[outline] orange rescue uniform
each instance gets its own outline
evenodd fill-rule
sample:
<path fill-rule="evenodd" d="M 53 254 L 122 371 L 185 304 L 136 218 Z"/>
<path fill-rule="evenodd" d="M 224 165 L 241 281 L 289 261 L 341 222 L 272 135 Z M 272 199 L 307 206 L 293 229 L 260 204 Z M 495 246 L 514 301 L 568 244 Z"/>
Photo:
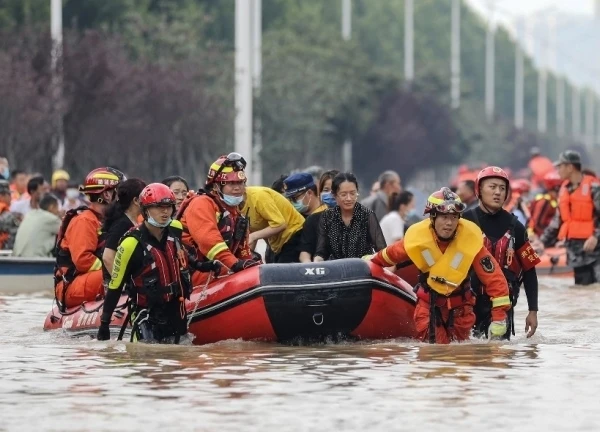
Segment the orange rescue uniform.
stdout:
<path fill-rule="evenodd" d="M 531 216 L 528 222 L 528 234 L 534 234 L 537 236 L 541 236 L 546 228 L 555 216 L 558 203 L 550 194 L 538 194 L 535 199 L 531 204 L 530 209 Z"/>
<path fill-rule="evenodd" d="M 230 269 L 240 259 L 252 259 L 252 252 L 249 245 L 247 232 L 245 233 L 244 240 L 238 245 L 233 244 L 232 238 L 235 232 L 237 219 L 240 217 L 237 209 L 225 207 L 220 208 L 212 197 L 205 194 L 188 198 L 189 203 L 183 203 L 180 211 L 184 210 L 180 218 L 183 227 L 182 243 L 189 249 L 194 249 L 197 259 L 218 260 Z M 198 286 L 207 280 L 209 273 L 195 271 L 192 276 L 193 285 Z M 230 247 L 236 248 L 232 253 Z"/>
<path fill-rule="evenodd" d="M 99 215 L 90 209 L 85 209 L 72 218 L 69 224 L 59 246 L 63 250 L 67 252 L 75 269 L 75 278 L 68 284 L 65 299 L 66 308 L 77 306 L 86 301 L 93 301 L 100 295 L 104 295 L 101 256 L 103 249 L 101 237 L 101 228 L 102 224 Z M 63 296 L 64 281 L 59 281 L 55 288 L 57 299 L 62 300 Z M 61 274 L 67 274 L 70 269 L 58 260 Z"/>
<path fill-rule="evenodd" d="M 463 341 L 469 339 L 475 320 L 473 309 L 475 298 L 468 287 L 463 286 L 468 282 L 468 272 L 460 287 L 443 286 L 447 291 L 443 294 L 440 287 L 419 288 L 423 295 L 418 292 L 418 298 L 414 316 L 418 338 L 423 341 L 427 341 L 429 337 L 430 313 L 429 292 L 434 289 L 437 293 L 436 305 L 439 309 L 442 321 L 447 324 L 452 310 L 453 326 L 448 328 L 444 325 L 436 325 L 435 336 L 436 343 L 446 344 L 452 341 Z M 470 228 L 472 235 L 479 236 L 482 245 L 478 252 L 474 252 L 470 266 L 485 287 L 486 294 L 498 302 L 499 306 L 492 308 L 492 321 L 506 321 L 506 313 L 510 308 L 509 292 L 506 280 L 497 262 L 484 247 L 481 234 L 470 227 L 474 223 L 460 219 L 457 234 Z M 444 256 L 453 241 L 470 240 L 466 237 L 458 236 L 450 242 L 443 242 L 438 240 L 432 227 L 428 227 L 430 239 L 420 236 L 425 244 L 432 240 L 436 242 L 438 250 L 427 256 L 425 246 L 421 251 L 428 261 L 443 262 L 447 261 L 451 265 L 461 266 L 455 262 L 457 254 L 464 258 L 469 253 L 462 253 L 460 243 L 455 244 L 455 256 Z M 371 260 L 377 264 L 385 267 L 399 263 L 410 261 L 414 263 L 405 247 L 406 237 L 376 254 Z M 411 226 L 409 231 L 416 227 L 424 233 L 427 225 L 432 225 L 428 219 Z M 428 275 L 428 284 L 432 284 L 431 279 L 432 275 Z M 435 263 L 428 265 L 433 270 Z M 441 255 L 435 260 L 435 254 Z M 463 295 L 455 295 L 463 291 Z"/>

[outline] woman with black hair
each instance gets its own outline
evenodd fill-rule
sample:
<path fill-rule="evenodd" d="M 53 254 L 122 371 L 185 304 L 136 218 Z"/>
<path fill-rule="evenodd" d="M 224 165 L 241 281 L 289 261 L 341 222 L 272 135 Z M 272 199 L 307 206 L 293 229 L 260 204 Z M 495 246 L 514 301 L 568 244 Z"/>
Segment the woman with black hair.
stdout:
<path fill-rule="evenodd" d="M 126 233 L 133 227 L 137 225 L 138 218 L 141 213 L 139 202 L 139 195 L 146 185 L 141 179 L 133 178 L 123 182 L 118 186 L 116 191 L 117 197 L 110 205 L 106 211 L 104 223 L 102 229 L 106 239 L 104 250 L 102 255 L 104 280 L 109 281 L 113 268 L 113 264 L 120 239 Z"/>
<path fill-rule="evenodd" d="M 332 180 L 332 193 L 336 200 L 337 205 L 323 212 L 319 226 L 319 235 L 314 262 L 345 258 L 358 258 L 375 253 L 386 247 L 384 236 L 375 213 L 358 202 L 358 183 L 356 177 L 351 173 L 340 173 Z"/>
<path fill-rule="evenodd" d="M 183 177 L 177 176 L 170 176 L 164 179 L 163 179 L 161 183 L 169 187 L 171 191 L 172 191 L 176 198 L 176 211 L 178 211 L 181 205 L 187 196 L 189 190 L 189 186 L 187 182 Z"/>

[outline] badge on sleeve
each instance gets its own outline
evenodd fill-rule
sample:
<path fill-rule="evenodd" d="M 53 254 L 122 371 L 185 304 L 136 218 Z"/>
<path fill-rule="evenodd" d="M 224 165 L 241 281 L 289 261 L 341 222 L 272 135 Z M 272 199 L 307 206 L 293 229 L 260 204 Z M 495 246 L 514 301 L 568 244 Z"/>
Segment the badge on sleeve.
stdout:
<path fill-rule="evenodd" d="M 488 255 L 480 260 L 480 263 L 483 269 L 486 273 L 493 273 L 495 268 L 495 267 L 491 259 L 491 256 Z"/>

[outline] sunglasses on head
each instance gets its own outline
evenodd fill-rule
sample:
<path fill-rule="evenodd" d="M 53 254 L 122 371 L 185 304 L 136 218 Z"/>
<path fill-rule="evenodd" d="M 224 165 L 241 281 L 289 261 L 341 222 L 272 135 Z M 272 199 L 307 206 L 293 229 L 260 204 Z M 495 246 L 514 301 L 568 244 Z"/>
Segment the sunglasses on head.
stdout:
<path fill-rule="evenodd" d="M 450 202 L 445 202 L 434 206 L 435 211 L 439 213 L 449 213 L 453 212 L 460 213 L 464 212 L 466 209 L 466 204 L 459 202 L 452 201 Z"/>

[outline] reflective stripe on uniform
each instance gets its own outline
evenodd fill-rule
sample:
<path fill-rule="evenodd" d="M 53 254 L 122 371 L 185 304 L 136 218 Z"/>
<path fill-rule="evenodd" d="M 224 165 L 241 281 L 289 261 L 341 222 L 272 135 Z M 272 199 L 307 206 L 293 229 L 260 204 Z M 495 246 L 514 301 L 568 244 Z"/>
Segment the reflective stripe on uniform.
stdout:
<path fill-rule="evenodd" d="M 387 253 L 387 248 L 384 248 L 381 252 L 381 256 L 384 260 L 384 261 L 390 265 L 394 265 L 395 264 L 389 257 Z"/>
<path fill-rule="evenodd" d="M 208 260 L 214 260 L 217 254 L 218 254 L 223 251 L 228 250 L 228 245 L 224 242 L 219 242 L 209 250 L 206 256 Z"/>
<path fill-rule="evenodd" d="M 492 306 L 493 308 L 498 307 L 509 305 L 511 305 L 511 302 L 509 296 L 501 296 L 503 297 L 499 297 L 492 299 Z"/>
<path fill-rule="evenodd" d="M 99 270 L 102 268 L 102 263 L 100 259 L 98 258 L 97 257 L 93 264 L 88 271 L 89 272 Z"/>

